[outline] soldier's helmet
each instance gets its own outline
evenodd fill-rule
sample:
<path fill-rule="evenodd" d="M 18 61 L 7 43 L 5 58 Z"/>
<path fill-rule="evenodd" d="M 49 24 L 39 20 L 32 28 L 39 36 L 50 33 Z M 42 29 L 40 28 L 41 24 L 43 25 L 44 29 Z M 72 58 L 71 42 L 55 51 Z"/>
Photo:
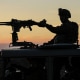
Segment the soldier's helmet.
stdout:
<path fill-rule="evenodd" d="M 58 13 L 59 11 L 59 16 L 64 16 L 68 18 L 71 18 L 71 14 L 69 10 L 65 9 L 59 8 Z"/>

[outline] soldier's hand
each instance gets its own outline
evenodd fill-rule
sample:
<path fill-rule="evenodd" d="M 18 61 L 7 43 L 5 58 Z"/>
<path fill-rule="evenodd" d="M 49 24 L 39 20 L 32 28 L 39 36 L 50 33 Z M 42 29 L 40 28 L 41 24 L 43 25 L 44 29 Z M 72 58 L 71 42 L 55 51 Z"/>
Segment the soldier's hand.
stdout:
<path fill-rule="evenodd" d="M 39 22 L 38 26 L 41 27 L 45 27 L 46 25 L 46 20 L 44 18 L 43 20 Z"/>

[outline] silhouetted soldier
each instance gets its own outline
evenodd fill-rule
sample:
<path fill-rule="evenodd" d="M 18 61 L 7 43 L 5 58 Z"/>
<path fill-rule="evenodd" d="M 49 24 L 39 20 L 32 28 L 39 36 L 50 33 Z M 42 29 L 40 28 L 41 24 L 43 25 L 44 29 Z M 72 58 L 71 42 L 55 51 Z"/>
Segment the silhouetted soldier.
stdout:
<path fill-rule="evenodd" d="M 56 33 L 56 35 L 52 40 L 47 43 L 48 44 L 53 44 L 66 43 L 70 43 L 71 44 L 79 42 L 78 41 L 78 27 L 77 23 L 73 22 L 72 22 L 68 19 L 72 17 L 71 16 L 70 11 L 69 11 L 66 9 L 59 8 L 58 12 L 59 10 L 59 16 L 62 23 L 60 26 L 55 27 L 49 24 L 45 23 L 40 23 L 39 26 L 41 27 L 45 27 L 50 31 L 53 33 Z M 55 79 L 53 80 L 59 80 L 60 78 L 60 70 L 63 64 L 64 65 L 68 66 L 68 60 L 66 56 L 66 58 L 62 57 L 55 57 L 54 60 L 54 69 L 55 67 L 54 72 L 54 77 Z"/>

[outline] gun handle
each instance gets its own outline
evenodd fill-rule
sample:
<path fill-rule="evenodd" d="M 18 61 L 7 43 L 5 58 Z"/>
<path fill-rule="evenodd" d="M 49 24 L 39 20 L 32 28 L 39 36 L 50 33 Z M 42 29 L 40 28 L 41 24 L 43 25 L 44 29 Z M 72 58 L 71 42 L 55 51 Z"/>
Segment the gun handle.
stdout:
<path fill-rule="evenodd" d="M 28 27 L 30 30 L 31 32 L 32 30 L 31 26 L 28 26 Z"/>

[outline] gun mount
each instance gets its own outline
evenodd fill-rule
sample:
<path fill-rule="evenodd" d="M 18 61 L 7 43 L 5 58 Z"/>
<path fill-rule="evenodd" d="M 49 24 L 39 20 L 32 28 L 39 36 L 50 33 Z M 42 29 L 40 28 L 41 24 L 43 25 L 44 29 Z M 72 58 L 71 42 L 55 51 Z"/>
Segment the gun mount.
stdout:
<path fill-rule="evenodd" d="M 13 46 L 23 46 L 27 48 L 37 46 L 31 42 L 24 42 L 26 41 L 22 42 L 17 42 L 18 40 L 18 33 L 16 32 L 20 32 L 20 29 L 21 27 L 26 28 L 26 25 L 30 30 L 31 32 L 32 30 L 31 26 L 34 25 L 39 25 L 39 22 L 37 22 L 30 20 L 22 20 L 24 21 L 21 20 L 13 19 L 9 22 L 0 22 L 0 25 L 5 25 L 13 27 L 12 28 L 12 32 L 13 30 L 12 35 L 12 43 L 10 43 L 10 47 Z M 45 20 L 41 21 L 43 24 L 44 21 Z"/>

